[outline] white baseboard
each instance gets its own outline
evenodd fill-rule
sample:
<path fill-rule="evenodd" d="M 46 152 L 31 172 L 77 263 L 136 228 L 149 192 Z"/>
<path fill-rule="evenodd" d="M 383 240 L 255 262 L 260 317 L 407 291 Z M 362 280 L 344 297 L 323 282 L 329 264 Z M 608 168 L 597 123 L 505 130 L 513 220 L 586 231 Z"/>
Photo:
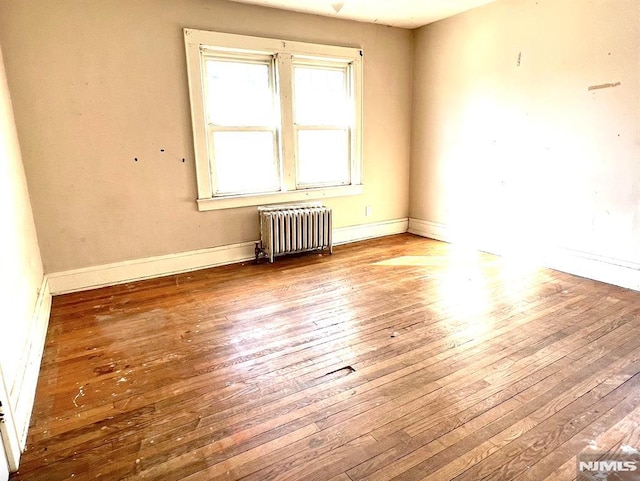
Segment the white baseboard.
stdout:
<path fill-rule="evenodd" d="M 630 289 L 640 291 L 640 264 L 624 260 L 612 258 L 565 248 L 557 248 L 545 256 L 545 266 L 557 270 Z"/>
<path fill-rule="evenodd" d="M 179 273 L 249 260 L 254 258 L 255 242 L 245 242 L 237 244 L 216 247 L 160 256 L 132 260 L 54 273 L 48 275 L 53 295 L 79 291 Z"/>
<path fill-rule="evenodd" d="M 418 219 L 410 218 L 408 224 L 408 232 L 414 234 L 424 237 L 426 237 L 446 242 L 450 242 L 451 240 L 447 227 L 443 224 Z"/>
<path fill-rule="evenodd" d="M 13 417 L 20 445 L 20 451 L 24 450 L 31 414 L 33 409 L 38 378 L 46 337 L 51 309 L 52 298 L 47 276 L 44 276 L 28 330 L 27 342 L 22 350 L 18 366 L 18 374 L 13 385 L 9 389 L 9 398 L 12 405 Z"/>
<path fill-rule="evenodd" d="M 255 257 L 253 241 L 180 253 L 121 262 L 48 274 L 51 292 L 55 295 L 107 286 L 201 269 L 251 260 Z M 408 218 L 334 229 L 333 240 L 336 245 L 353 241 L 407 232 Z"/>
<path fill-rule="evenodd" d="M 333 244 L 337 245 L 373 238 L 403 233 L 407 232 L 409 222 L 408 218 L 402 218 L 393 220 L 367 224 L 338 228 L 333 230 Z"/>
<path fill-rule="evenodd" d="M 635 290 L 640 292 L 640 264 L 636 262 L 602 256 L 595 254 L 567 248 L 553 247 L 546 247 L 539 252 L 531 253 L 544 267 L 603 282 Z M 408 232 L 425 237 L 448 242 L 452 241 L 450 230 L 445 224 L 410 218 Z M 501 254 L 498 250 L 489 246 L 479 246 L 480 249 L 499 255 Z"/>

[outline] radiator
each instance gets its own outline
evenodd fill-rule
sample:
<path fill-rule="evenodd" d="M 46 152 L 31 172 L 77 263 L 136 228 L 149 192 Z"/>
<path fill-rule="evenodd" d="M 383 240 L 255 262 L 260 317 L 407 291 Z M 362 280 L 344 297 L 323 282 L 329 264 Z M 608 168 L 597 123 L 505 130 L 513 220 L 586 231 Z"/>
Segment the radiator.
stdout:
<path fill-rule="evenodd" d="M 260 240 L 256 246 L 256 260 L 262 256 L 267 257 L 270 262 L 274 262 L 274 257 L 286 254 L 328 249 L 332 254 L 332 212 L 330 208 L 324 206 L 320 203 L 306 203 L 300 204 L 258 207 L 260 226 Z"/>

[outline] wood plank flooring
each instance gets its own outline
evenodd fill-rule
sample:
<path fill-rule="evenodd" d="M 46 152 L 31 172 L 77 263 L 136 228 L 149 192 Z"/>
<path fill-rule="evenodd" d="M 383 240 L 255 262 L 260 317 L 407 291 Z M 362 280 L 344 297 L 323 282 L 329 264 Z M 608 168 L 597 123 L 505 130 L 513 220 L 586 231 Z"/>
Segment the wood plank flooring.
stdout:
<path fill-rule="evenodd" d="M 11 480 L 292 480 L 353 481 L 414 480 L 576 480 L 575 458 L 580 452 L 611 452 L 625 445 L 640 448 L 640 293 L 545 269 L 538 269 L 482 253 L 466 252 L 443 243 L 406 234 L 336 247 L 334 254 L 278 258 L 275 264 L 241 264 L 55 297 L 29 437 L 19 472 Z"/>

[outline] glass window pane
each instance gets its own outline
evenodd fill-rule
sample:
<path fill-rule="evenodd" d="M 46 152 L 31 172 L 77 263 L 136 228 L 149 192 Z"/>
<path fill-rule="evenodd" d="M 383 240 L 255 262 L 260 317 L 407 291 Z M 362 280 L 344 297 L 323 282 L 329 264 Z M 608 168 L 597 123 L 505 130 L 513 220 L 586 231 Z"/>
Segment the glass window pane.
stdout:
<path fill-rule="evenodd" d="M 348 119 L 347 115 L 348 99 L 346 87 L 346 69 L 337 69 L 295 66 L 294 71 L 294 98 L 295 122 L 299 125 L 346 125 Z"/>
<path fill-rule="evenodd" d="M 338 185 L 349 183 L 349 157 L 348 136 L 346 130 L 300 130 L 297 137 L 298 147 L 298 180 L 300 184 L 309 185 L 325 184 Z"/>
<path fill-rule="evenodd" d="M 269 192 L 279 190 L 279 177 L 274 156 L 274 134 L 270 132 L 214 132 L 213 137 L 214 172 L 216 183 L 217 193 L 238 193 Z"/>
<path fill-rule="evenodd" d="M 206 60 L 207 90 L 207 113 L 209 121 L 215 125 L 228 126 L 273 126 L 273 96 L 270 84 L 271 67 L 267 64 L 210 60 Z"/>

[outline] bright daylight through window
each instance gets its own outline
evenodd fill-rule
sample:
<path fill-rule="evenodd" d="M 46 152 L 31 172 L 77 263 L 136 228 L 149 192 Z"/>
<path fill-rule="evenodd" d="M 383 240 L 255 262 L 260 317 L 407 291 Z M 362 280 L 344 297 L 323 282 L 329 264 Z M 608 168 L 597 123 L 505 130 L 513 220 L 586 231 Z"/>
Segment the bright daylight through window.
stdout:
<path fill-rule="evenodd" d="M 272 202 L 289 201 L 358 194 L 362 188 L 361 127 L 362 93 L 362 55 L 359 49 L 260 38 L 185 29 L 185 34 L 198 186 L 198 205 L 200 210 L 227 208 Z"/>

